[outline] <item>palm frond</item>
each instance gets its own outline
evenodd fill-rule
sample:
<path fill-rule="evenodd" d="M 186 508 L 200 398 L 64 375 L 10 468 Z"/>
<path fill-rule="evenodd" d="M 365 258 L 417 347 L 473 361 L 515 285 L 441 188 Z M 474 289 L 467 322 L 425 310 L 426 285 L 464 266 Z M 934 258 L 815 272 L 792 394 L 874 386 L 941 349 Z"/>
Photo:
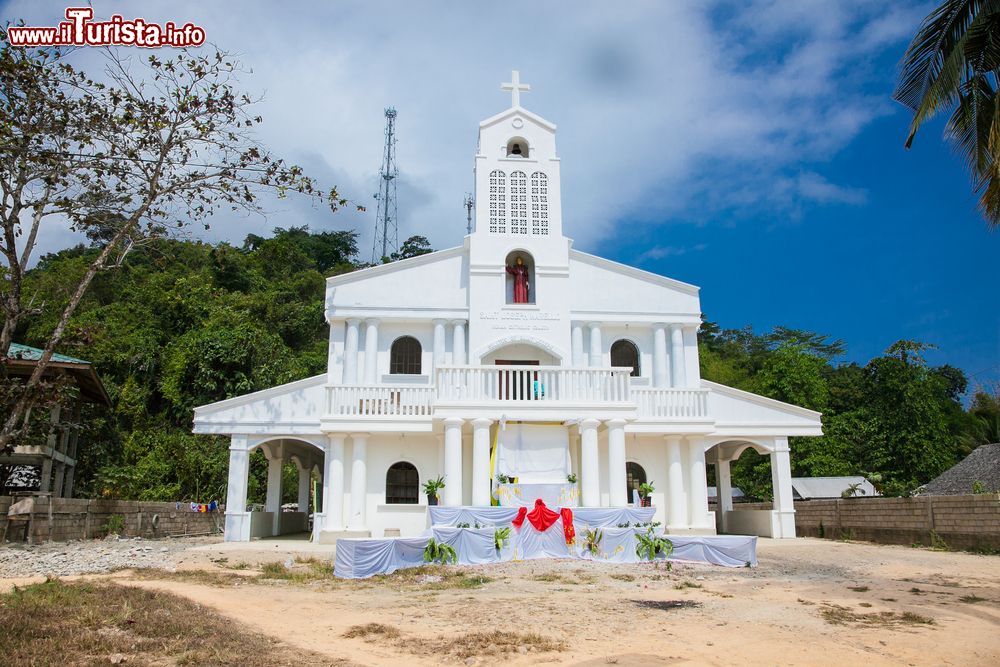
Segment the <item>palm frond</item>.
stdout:
<path fill-rule="evenodd" d="M 907 143 L 908 147 L 921 124 L 943 108 L 953 103 L 958 95 L 963 76 L 968 70 L 969 51 L 967 43 L 971 26 L 979 22 L 989 23 L 990 17 L 1000 12 L 1000 0 L 946 0 L 926 18 L 904 55 L 899 82 L 893 96 L 915 113 Z M 979 54 L 972 52 L 973 59 L 978 58 Z"/>

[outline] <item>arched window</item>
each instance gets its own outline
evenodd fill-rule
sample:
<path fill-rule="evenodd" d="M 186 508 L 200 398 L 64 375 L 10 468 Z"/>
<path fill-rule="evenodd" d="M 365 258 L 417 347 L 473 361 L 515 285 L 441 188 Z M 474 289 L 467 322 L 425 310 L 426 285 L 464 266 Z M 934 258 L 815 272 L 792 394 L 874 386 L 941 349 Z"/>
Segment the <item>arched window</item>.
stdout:
<path fill-rule="evenodd" d="M 617 367 L 632 367 L 631 376 L 636 377 L 640 376 L 640 357 L 638 349 L 631 341 L 625 339 L 621 339 L 612 344 L 610 353 L 611 357 L 611 365 Z"/>
<path fill-rule="evenodd" d="M 637 463 L 633 462 L 626 462 L 626 469 L 627 498 L 629 503 L 632 503 L 633 494 L 633 490 L 638 490 L 639 486 L 648 481 L 646 473 L 643 467 Z"/>
<path fill-rule="evenodd" d="M 490 233 L 502 234 L 506 233 L 507 202 L 506 197 L 506 176 L 504 172 L 500 170 L 493 170 L 490 175 L 489 208 L 489 229 Z"/>
<path fill-rule="evenodd" d="M 421 374 L 421 365 L 422 349 L 419 341 L 410 336 L 402 336 L 393 342 L 390 353 L 390 374 L 408 374 L 417 375 Z"/>
<path fill-rule="evenodd" d="M 513 137 L 508 141 L 505 153 L 505 157 L 522 158 L 528 158 L 530 153 L 528 141 L 522 137 Z"/>
<path fill-rule="evenodd" d="M 510 233 L 515 234 L 521 234 L 525 235 L 528 233 L 527 178 L 526 173 L 519 171 L 510 173 L 509 201 L 510 205 Z"/>
<path fill-rule="evenodd" d="M 548 235 L 548 196 L 547 176 L 542 172 L 534 172 L 531 176 L 531 231 L 532 235 Z"/>
<path fill-rule="evenodd" d="M 417 470 L 413 465 L 404 461 L 393 464 L 388 470 L 386 476 L 386 504 L 417 504 L 419 497 L 419 478 Z"/>

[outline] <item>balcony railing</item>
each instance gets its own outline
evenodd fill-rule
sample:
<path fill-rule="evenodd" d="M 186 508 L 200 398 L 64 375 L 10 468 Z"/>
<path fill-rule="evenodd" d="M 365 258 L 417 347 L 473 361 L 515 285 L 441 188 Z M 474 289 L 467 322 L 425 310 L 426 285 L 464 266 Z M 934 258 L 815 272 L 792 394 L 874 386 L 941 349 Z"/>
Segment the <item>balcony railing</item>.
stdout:
<path fill-rule="evenodd" d="M 384 385 L 337 385 L 327 387 L 327 415 L 332 418 L 431 418 L 436 404 L 459 404 L 479 406 L 511 403 L 524 406 L 595 406 L 610 404 L 625 408 L 634 406 L 637 419 L 674 420 L 703 420 L 708 418 L 708 389 L 631 387 L 629 368 L 573 368 L 546 366 L 441 366 L 435 373 L 436 384 L 429 386 Z"/>
<path fill-rule="evenodd" d="M 340 385 L 327 387 L 328 415 L 335 417 L 431 417 L 433 408 L 434 388 L 426 386 L 411 387 L 382 385 L 374 386 Z"/>
<path fill-rule="evenodd" d="M 536 402 L 543 403 L 629 403 L 630 397 L 629 368 L 573 368 L 550 366 L 446 366 L 436 369 L 436 396 L 438 401 L 448 403 Z"/>
<path fill-rule="evenodd" d="M 655 388 L 632 388 L 632 396 L 637 405 L 637 414 L 639 418 L 676 419 L 706 419 L 708 415 L 708 390 L 701 389 Z"/>

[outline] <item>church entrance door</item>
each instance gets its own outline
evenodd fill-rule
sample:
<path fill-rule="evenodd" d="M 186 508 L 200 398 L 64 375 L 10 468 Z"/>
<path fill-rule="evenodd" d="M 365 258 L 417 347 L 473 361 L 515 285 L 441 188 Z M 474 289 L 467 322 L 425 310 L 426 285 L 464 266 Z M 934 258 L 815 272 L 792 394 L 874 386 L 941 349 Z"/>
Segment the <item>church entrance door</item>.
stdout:
<path fill-rule="evenodd" d="M 511 368 L 509 369 L 501 369 L 499 373 L 499 380 L 498 395 L 501 400 L 534 400 L 540 397 L 534 395 L 533 389 L 537 384 L 537 372 L 528 371 Z M 496 360 L 494 365 L 515 367 L 520 366 L 540 366 L 539 360 Z"/>

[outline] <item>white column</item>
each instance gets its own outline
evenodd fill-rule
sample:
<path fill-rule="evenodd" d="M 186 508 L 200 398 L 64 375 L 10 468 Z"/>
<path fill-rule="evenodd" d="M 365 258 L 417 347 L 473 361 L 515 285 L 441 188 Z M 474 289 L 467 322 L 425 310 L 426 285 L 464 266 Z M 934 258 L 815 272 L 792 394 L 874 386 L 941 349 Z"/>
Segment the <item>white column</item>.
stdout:
<path fill-rule="evenodd" d="M 344 367 L 343 372 L 343 384 L 348 385 L 358 384 L 358 362 L 359 332 L 360 320 L 353 318 L 347 320 L 347 328 L 345 340 L 345 346 L 343 362 Z"/>
<path fill-rule="evenodd" d="M 653 324 L 653 383 L 655 387 L 669 387 L 667 342 L 666 329 L 664 324 Z"/>
<path fill-rule="evenodd" d="M 687 437 L 689 472 L 689 491 L 688 495 L 690 512 L 690 527 L 703 530 L 712 528 L 708 518 L 707 485 L 704 444 L 702 437 Z"/>
<path fill-rule="evenodd" d="M 445 363 L 445 349 L 446 331 L 445 329 L 446 321 L 442 319 L 435 319 L 433 322 L 433 367 L 435 372 L 439 366 Z"/>
<path fill-rule="evenodd" d="M 774 498 L 772 515 L 774 519 L 772 523 L 772 538 L 795 538 L 795 529 L 793 495 L 791 483 L 790 455 L 787 437 L 777 437 L 775 441 L 774 452 L 770 455 L 772 476 L 773 494 Z"/>
<path fill-rule="evenodd" d="M 473 420 L 472 500 L 472 506 L 489 506 L 491 498 L 491 481 L 489 468 L 490 450 L 489 434 L 492 420 L 481 418 Z"/>
<path fill-rule="evenodd" d="M 670 325 L 670 331 L 671 345 L 670 360 L 671 382 L 671 387 L 686 387 L 683 330 L 679 325 Z"/>
<path fill-rule="evenodd" d="M 724 459 L 721 447 L 717 447 L 718 453 L 716 461 L 717 501 L 717 511 L 721 513 L 721 526 L 724 533 L 728 530 L 728 522 L 726 512 L 733 511 L 732 488 L 730 466 L 730 460 Z"/>
<path fill-rule="evenodd" d="M 233 542 L 240 541 L 249 541 L 250 516 L 246 509 L 248 476 L 249 470 L 249 455 L 247 439 L 247 435 L 232 435 L 231 440 L 229 462 L 227 494 L 225 512 L 225 541 Z"/>
<path fill-rule="evenodd" d="M 583 328 L 581 323 L 573 323 L 572 328 L 572 363 L 574 367 L 582 367 L 586 365 L 583 342 Z"/>
<path fill-rule="evenodd" d="M 272 535 L 279 535 L 281 526 L 282 469 L 284 463 L 282 445 L 275 445 L 271 451 L 268 462 L 266 497 L 265 511 L 273 513 Z"/>
<path fill-rule="evenodd" d="M 602 365 L 602 343 L 600 323 L 593 322 L 588 324 L 590 332 L 590 342 L 589 367 L 598 367 Z"/>
<path fill-rule="evenodd" d="M 443 498 L 443 504 L 449 506 L 460 506 L 462 502 L 463 481 L 462 438 L 462 430 L 463 420 L 459 418 L 448 418 L 444 420 L 445 430 L 445 484 Z"/>
<path fill-rule="evenodd" d="M 453 351 L 452 360 L 454 365 L 466 365 L 465 320 L 457 320 L 453 322 L 453 343 L 452 347 Z"/>
<path fill-rule="evenodd" d="M 665 437 L 666 442 L 668 473 L 668 499 L 667 516 L 668 530 L 687 529 L 687 506 L 684 485 L 684 475 L 680 436 L 669 435 Z"/>
<path fill-rule="evenodd" d="M 342 324 L 338 321 L 328 321 L 329 328 L 328 341 L 328 355 L 327 378 L 327 384 L 332 384 L 336 365 L 336 361 L 334 353 L 335 346 L 337 335 L 337 328 Z"/>
<path fill-rule="evenodd" d="M 581 439 L 581 479 L 580 484 L 582 505 L 586 507 L 596 507 L 600 505 L 598 434 L 597 429 L 600 422 L 594 419 L 583 419 L 579 424 Z"/>
<path fill-rule="evenodd" d="M 323 530 L 332 532 L 344 530 L 344 446 L 345 436 L 341 434 L 327 434 L 327 445 L 325 455 L 323 482 L 323 501 L 324 523 Z"/>
<path fill-rule="evenodd" d="M 614 507 L 625 507 L 628 503 L 626 464 L 625 419 L 614 419 L 606 422 L 608 430 L 608 457 L 610 505 Z"/>
<path fill-rule="evenodd" d="M 366 515 L 367 497 L 367 468 L 366 457 L 367 433 L 351 434 L 352 447 L 351 489 L 350 498 L 350 515 L 348 523 L 348 530 L 367 531 Z"/>
<path fill-rule="evenodd" d="M 368 385 L 373 385 L 378 383 L 377 373 L 378 369 L 377 363 L 378 347 L 378 327 L 379 321 L 376 319 L 368 319 L 366 322 L 365 345 L 364 383 Z"/>
<path fill-rule="evenodd" d="M 310 474 L 310 468 L 304 467 L 298 467 L 298 511 L 308 514 L 309 510 Z"/>
<path fill-rule="evenodd" d="M 700 325 L 686 325 L 683 329 L 683 335 L 685 350 L 685 376 L 686 386 L 691 387 L 696 387 L 700 386 L 700 370 L 698 360 L 698 350 L 697 333 Z"/>

